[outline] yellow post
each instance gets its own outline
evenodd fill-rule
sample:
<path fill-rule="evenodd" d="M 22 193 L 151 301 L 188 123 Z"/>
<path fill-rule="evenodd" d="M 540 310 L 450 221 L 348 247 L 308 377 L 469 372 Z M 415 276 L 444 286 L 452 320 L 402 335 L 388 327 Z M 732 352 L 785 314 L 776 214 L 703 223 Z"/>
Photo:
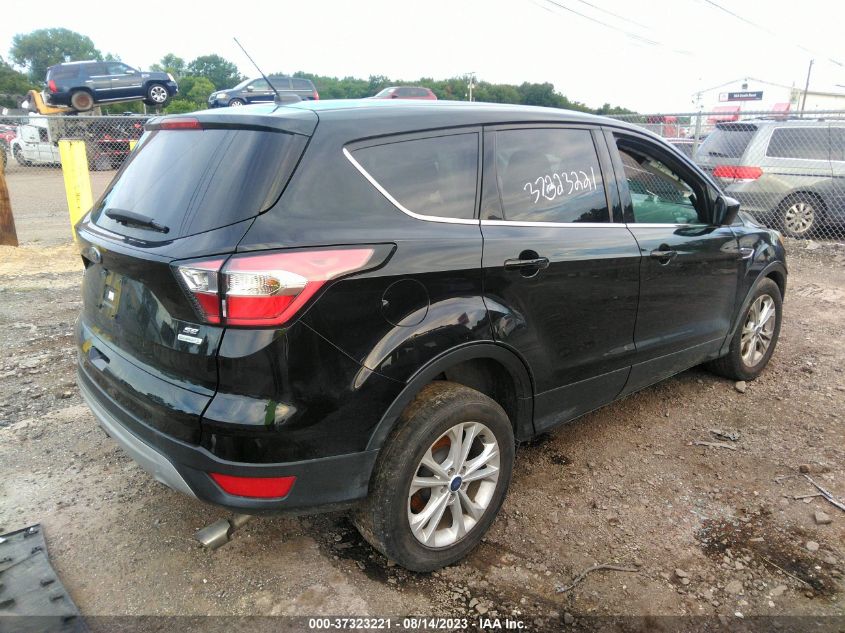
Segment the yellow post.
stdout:
<path fill-rule="evenodd" d="M 64 140 L 59 140 L 59 149 L 68 205 L 73 238 L 76 239 L 75 226 L 82 216 L 89 211 L 93 204 L 92 192 L 85 143 L 81 140 Z"/>

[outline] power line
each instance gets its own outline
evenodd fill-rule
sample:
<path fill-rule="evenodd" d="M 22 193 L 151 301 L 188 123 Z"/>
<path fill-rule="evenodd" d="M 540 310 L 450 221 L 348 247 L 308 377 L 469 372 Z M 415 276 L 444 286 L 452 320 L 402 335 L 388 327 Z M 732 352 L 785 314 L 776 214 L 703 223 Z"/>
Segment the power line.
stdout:
<path fill-rule="evenodd" d="M 679 54 L 686 55 L 692 55 L 690 51 L 675 49 L 667 46 L 661 42 L 644 37 L 636 33 L 606 22 L 599 19 L 576 10 L 560 3 L 555 0 L 545 0 L 546 2 L 571 13 L 612 30 L 619 32 L 636 41 L 644 43 L 652 46 L 665 47 Z M 531 0 L 537 5 L 553 13 L 548 7 L 540 4 L 535 0 Z M 596 8 L 601 9 L 583 0 L 578 0 Z M 621 19 L 633 22 L 630 20 L 617 16 Z"/>
<path fill-rule="evenodd" d="M 782 41 L 782 37 L 770 29 L 742 16 L 719 4 L 713 0 L 702 0 L 702 1 L 723 12 L 737 19 Z M 812 55 L 817 55 L 812 50 L 798 43 L 790 42 L 798 48 Z M 828 56 L 828 61 L 843 67 L 843 63 Z"/>
<path fill-rule="evenodd" d="M 581 17 L 615 31 L 620 32 L 633 39 L 655 46 L 660 46 L 659 42 L 646 38 L 634 33 L 575 10 L 554 0 L 544 0 L 547 2 L 561 9 L 565 10 Z"/>
<path fill-rule="evenodd" d="M 603 8 L 591 3 L 586 0 L 575 0 L 583 4 L 589 6 L 601 12 L 612 16 L 623 21 L 645 29 L 649 29 L 649 27 L 641 23 L 637 22 L 632 19 L 625 17 Z"/>

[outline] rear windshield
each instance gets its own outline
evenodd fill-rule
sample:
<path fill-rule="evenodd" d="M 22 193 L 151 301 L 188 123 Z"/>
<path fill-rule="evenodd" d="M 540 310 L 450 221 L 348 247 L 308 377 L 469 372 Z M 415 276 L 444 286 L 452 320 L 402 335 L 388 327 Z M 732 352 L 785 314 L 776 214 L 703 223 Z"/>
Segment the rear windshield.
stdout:
<path fill-rule="evenodd" d="M 267 209 L 277 200 L 305 146 L 305 137 L 286 133 L 237 129 L 206 129 L 202 130 L 155 130 L 146 132 L 139 142 L 138 148 L 92 209 L 92 218 L 95 224 L 113 232 L 149 241 L 163 241 L 203 232 L 250 218 Z M 110 210 L 132 212 L 169 229 L 166 233 L 130 223 L 122 224 L 106 215 Z"/>
<path fill-rule="evenodd" d="M 699 149 L 697 156 L 702 158 L 715 157 L 741 158 L 747 147 L 757 130 L 756 126 L 748 124 L 719 124 L 705 139 Z"/>

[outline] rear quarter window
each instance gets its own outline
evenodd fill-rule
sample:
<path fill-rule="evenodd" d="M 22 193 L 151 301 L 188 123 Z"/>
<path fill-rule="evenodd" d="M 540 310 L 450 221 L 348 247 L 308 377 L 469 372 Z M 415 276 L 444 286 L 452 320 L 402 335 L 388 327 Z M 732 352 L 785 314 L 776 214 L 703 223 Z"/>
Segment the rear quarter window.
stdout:
<path fill-rule="evenodd" d="M 773 130 L 767 149 L 766 155 L 770 157 L 810 160 L 830 160 L 830 135 L 828 127 L 806 128 L 795 128 L 778 128 Z"/>
<path fill-rule="evenodd" d="M 291 79 L 292 89 L 297 90 L 313 90 L 313 87 L 310 81 L 305 79 Z"/>
<path fill-rule="evenodd" d="M 479 136 L 476 132 L 406 140 L 361 148 L 351 152 L 354 158 L 377 184 L 392 198 L 407 210 L 417 214 L 447 218 L 470 219 L 474 218 L 478 175 Z"/>

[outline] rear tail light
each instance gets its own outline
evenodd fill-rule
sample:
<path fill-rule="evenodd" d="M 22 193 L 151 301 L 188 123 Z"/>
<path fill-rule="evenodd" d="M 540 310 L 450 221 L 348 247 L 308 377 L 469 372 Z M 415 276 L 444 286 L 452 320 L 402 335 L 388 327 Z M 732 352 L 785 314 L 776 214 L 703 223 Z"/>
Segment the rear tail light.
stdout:
<path fill-rule="evenodd" d="M 317 90 L 315 88 L 312 94 L 313 101 L 314 100 L 319 100 L 319 95 Z"/>
<path fill-rule="evenodd" d="M 739 180 L 755 180 L 761 177 L 763 172 L 761 168 L 753 166 L 718 165 L 714 169 L 713 174 L 716 178 Z"/>
<path fill-rule="evenodd" d="M 187 263 L 178 267 L 178 274 L 192 297 L 195 309 L 202 320 L 208 323 L 256 327 L 285 325 L 315 295 L 326 282 L 350 273 L 362 270 L 372 263 L 374 249 L 367 247 L 235 255 L 221 268 L 223 260 L 218 259 Z"/>
<path fill-rule="evenodd" d="M 58 92 L 58 89 L 56 84 L 54 80 L 52 78 L 48 83 L 48 87 L 51 92 L 54 93 Z"/>
<path fill-rule="evenodd" d="M 204 323 L 217 324 L 221 322 L 220 299 L 219 295 L 218 274 L 225 259 L 215 259 L 196 262 L 186 266 L 178 266 L 178 272 L 189 292 L 194 304 L 195 309 Z"/>
<path fill-rule="evenodd" d="M 253 498 L 281 498 L 288 495 L 296 480 L 296 476 L 274 477 L 245 477 L 228 475 L 217 473 L 210 473 L 211 477 L 226 493 L 237 496 Z"/>

